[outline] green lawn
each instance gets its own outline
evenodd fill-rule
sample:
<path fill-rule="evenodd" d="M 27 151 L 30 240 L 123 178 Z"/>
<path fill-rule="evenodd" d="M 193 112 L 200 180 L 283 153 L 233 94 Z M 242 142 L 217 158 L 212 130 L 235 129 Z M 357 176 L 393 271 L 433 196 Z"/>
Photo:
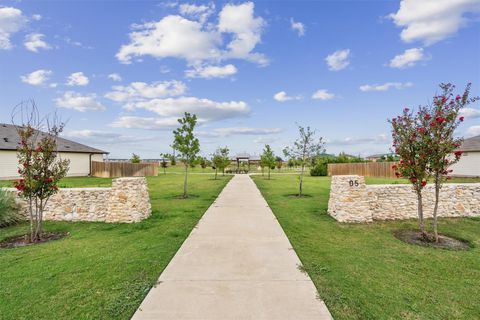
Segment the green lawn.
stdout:
<path fill-rule="evenodd" d="M 309 197 L 299 199 L 289 196 L 297 192 L 298 179 L 294 176 L 278 175 L 269 180 L 257 175 L 253 177 L 278 219 L 299 256 L 304 266 L 335 319 L 478 319 L 480 314 L 479 292 L 480 284 L 480 218 L 444 219 L 440 220 L 440 231 L 449 235 L 467 239 L 475 246 L 471 251 L 459 252 L 413 246 L 402 242 L 393 237 L 392 231 L 403 228 L 416 228 L 416 221 L 380 222 L 360 225 L 340 224 L 326 214 L 329 191 L 330 179 L 325 177 L 305 177 L 304 191 Z"/>
<path fill-rule="evenodd" d="M 59 187 L 64 188 L 69 188 L 90 187 L 111 187 L 112 182 L 111 178 L 84 177 L 83 177 L 69 177 L 62 179 L 59 183 Z M 0 180 L 0 187 L 13 187 L 13 181 L 4 180 Z"/>
<path fill-rule="evenodd" d="M 0 319 L 129 319 L 156 280 L 200 218 L 230 178 L 221 176 L 219 180 L 213 180 L 211 175 L 191 175 L 189 187 L 193 196 L 186 200 L 178 198 L 182 191 L 183 176 L 179 175 L 163 175 L 148 179 L 153 212 L 152 217 L 140 223 L 134 224 L 81 223 L 51 222 L 45 223 L 47 231 L 70 231 L 70 236 L 65 239 L 30 247 L 0 250 Z M 68 178 L 61 182 L 68 186 L 109 186 L 110 179 L 84 178 Z M 0 229 L 0 240 L 9 236 L 25 233 L 28 228 L 24 225 Z"/>

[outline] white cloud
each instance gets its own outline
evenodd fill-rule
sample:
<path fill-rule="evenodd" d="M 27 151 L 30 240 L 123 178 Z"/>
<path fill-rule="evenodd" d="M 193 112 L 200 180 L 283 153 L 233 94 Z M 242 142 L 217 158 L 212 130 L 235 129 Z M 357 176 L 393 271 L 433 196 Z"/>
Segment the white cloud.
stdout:
<path fill-rule="evenodd" d="M 179 7 L 179 11 L 182 15 L 196 19 L 197 19 L 203 24 L 208 18 L 208 17 L 214 13 L 215 6 L 213 2 L 208 5 L 204 5 L 186 4 L 181 4 Z"/>
<path fill-rule="evenodd" d="M 249 114 L 250 110 L 246 102 L 240 101 L 218 102 L 207 99 L 202 99 L 194 97 L 181 97 L 177 98 L 154 99 L 127 103 L 124 108 L 131 111 L 141 109 L 153 112 L 163 117 L 171 117 L 178 118 L 182 117 L 185 112 L 196 114 L 200 123 L 211 121 L 215 121 L 243 116 L 247 116 Z"/>
<path fill-rule="evenodd" d="M 213 130 L 213 132 L 223 137 L 233 135 L 268 135 L 275 134 L 279 133 L 283 131 L 281 128 L 261 128 L 239 127 L 230 127 L 228 128 L 218 128 Z"/>
<path fill-rule="evenodd" d="M 349 59 L 350 53 L 350 49 L 342 49 L 344 50 L 339 50 L 329 55 L 325 58 L 325 60 L 329 68 L 329 70 L 334 71 L 338 71 L 346 68 L 350 63 Z"/>
<path fill-rule="evenodd" d="M 96 101 L 97 97 L 95 94 L 82 95 L 78 93 L 71 91 L 66 91 L 62 97 L 55 99 L 56 105 L 61 108 L 73 109 L 81 112 L 92 111 L 102 111 L 106 109 L 102 104 Z"/>
<path fill-rule="evenodd" d="M 233 58 L 253 61 L 262 65 L 267 63 L 265 56 L 261 54 L 252 52 L 257 44 L 261 41 L 261 35 L 264 25 L 264 20 L 260 17 L 254 17 L 254 5 L 251 1 L 240 5 L 226 4 L 219 14 L 218 26 L 200 20 L 198 21 L 190 20 L 178 15 L 169 15 L 156 22 L 150 22 L 133 26 L 133 31 L 129 34 L 130 42 L 122 46 L 116 55 L 117 59 L 123 63 L 131 63 L 133 58 L 147 55 L 157 58 L 175 57 L 186 60 L 189 65 L 197 65 L 206 62 L 218 62 L 225 59 Z M 190 15 L 201 10 L 201 6 L 182 7 L 181 12 Z M 222 42 L 222 34 L 231 34 L 232 40 L 224 47 Z"/>
<path fill-rule="evenodd" d="M 197 66 L 192 69 L 185 71 L 186 77 L 191 78 L 203 78 L 207 79 L 216 78 L 224 78 L 232 75 L 237 73 L 237 69 L 233 64 L 229 64 L 224 66 L 203 66 L 205 67 Z"/>
<path fill-rule="evenodd" d="M 33 52 L 38 52 L 40 48 L 41 49 L 47 50 L 52 48 L 43 40 L 43 39 L 45 35 L 40 33 L 31 33 L 26 36 L 25 40 L 24 45 L 26 49 Z"/>
<path fill-rule="evenodd" d="M 468 108 L 468 107 L 460 110 L 460 115 L 464 117 L 466 119 L 471 119 L 480 118 L 480 109 Z"/>
<path fill-rule="evenodd" d="M 174 117 L 165 118 L 151 117 L 124 116 L 123 116 L 114 121 L 111 125 L 112 127 L 134 129 L 162 130 L 167 130 L 172 129 L 178 127 L 178 119 Z"/>
<path fill-rule="evenodd" d="M 390 61 L 389 66 L 393 68 L 404 69 L 406 68 L 415 66 L 417 62 L 427 60 L 428 58 L 424 53 L 423 48 L 412 48 L 404 51 L 404 53 L 397 55 Z"/>
<path fill-rule="evenodd" d="M 472 126 L 468 128 L 467 133 L 468 136 L 475 136 L 480 135 L 480 125 L 475 125 L 477 126 Z"/>
<path fill-rule="evenodd" d="M 409 43 L 415 41 L 421 41 L 427 45 L 430 45 L 456 34 L 460 28 L 466 26 L 469 20 L 466 15 L 480 12 L 480 2 L 476 0 L 402 0 L 398 11 L 389 15 L 396 25 L 403 28 L 400 36 L 403 41 Z"/>
<path fill-rule="evenodd" d="M 42 18 L 43 17 L 39 14 L 36 14 L 32 15 L 32 20 L 36 21 L 40 21 Z"/>
<path fill-rule="evenodd" d="M 226 46 L 229 50 L 224 55 L 225 58 L 229 58 L 244 59 L 256 62 L 261 65 L 266 65 L 268 62 L 267 58 L 261 53 L 251 53 L 255 47 L 261 40 L 261 36 L 265 23 L 263 18 L 254 16 L 254 2 L 247 2 L 239 5 L 229 4 L 225 5 L 219 14 L 218 30 L 223 33 L 231 33 L 233 38 L 231 42 Z"/>
<path fill-rule="evenodd" d="M 62 136 L 67 138 L 84 142 L 92 143 L 97 144 L 120 144 L 138 142 L 142 142 L 146 140 L 152 140 L 154 137 L 136 136 L 125 135 L 118 133 L 108 132 L 104 131 L 84 129 L 85 130 L 76 130 L 65 132 Z"/>
<path fill-rule="evenodd" d="M 330 145 L 338 145 L 343 146 L 348 145 L 369 144 L 388 144 L 390 140 L 386 134 L 380 134 L 374 137 L 362 137 L 364 138 L 356 137 L 347 137 L 343 139 L 339 139 L 327 140 L 327 144 Z"/>
<path fill-rule="evenodd" d="M 45 84 L 49 79 L 52 74 L 51 70 L 40 69 L 21 77 L 22 82 L 32 85 L 37 86 L 41 86 Z"/>
<path fill-rule="evenodd" d="M 294 96 L 288 96 L 286 92 L 284 91 L 279 91 L 281 92 L 277 92 L 273 97 L 276 101 L 283 102 L 284 102 L 292 100 L 300 100 L 301 98 L 301 96 L 292 97 Z"/>
<path fill-rule="evenodd" d="M 116 56 L 119 61 L 123 63 L 131 63 L 132 58 L 148 55 L 158 58 L 174 57 L 184 59 L 193 64 L 206 60 L 214 60 L 220 58 L 220 50 L 216 47 L 221 43 L 221 38 L 219 34 L 213 31 L 204 30 L 202 24 L 196 21 L 192 21 L 176 15 L 169 15 L 157 22 L 151 22 L 136 26 L 134 31 L 129 34 L 130 39 L 130 43 L 122 46 Z"/>
<path fill-rule="evenodd" d="M 386 91 L 392 88 L 400 90 L 405 88 L 412 87 L 414 83 L 408 82 L 404 83 L 398 82 L 389 82 L 382 84 L 378 84 L 368 85 L 368 84 L 360 86 L 359 89 L 364 92 L 373 91 Z"/>
<path fill-rule="evenodd" d="M 293 18 L 290 19 L 291 29 L 296 32 L 297 32 L 298 36 L 301 37 L 305 35 L 305 26 L 303 23 L 299 22 L 295 22 Z"/>
<path fill-rule="evenodd" d="M 331 93 L 324 89 L 319 89 L 321 90 L 317 90 L 312 96 L 312 99 L 319 100 L 330 100 L 336 97 L 335 96 L 333 93 Z"/>
<path fill-rule="evenodd" d="M 11 35 L 23 29 L 26 24 L 28 20 L 23 14 L 21 10 L 11 7 L 0 7 L 0 50 L 10 50 L 13 46 L 10 40 Z"/>
<path fill-rule="evenodd" d="M 177 96 L 185 93 L 187 87 L 182 81 L 171 80 L 173 81 L 156 82 L 149 84 L 142 82 L 133 82 L 126 86 L 113 86 L 111 91 L 106 94 L 105 97 L 117 102 L 135 101 L 136 100 L 159 98 Z"/>
<path fill-rule="evenodd" d="M 111 73 L 113 74 L 109 74 L 108 77 L 111 80 L 117 82 L 122 81 L 122 77 L 117 73 Z"/>
<path fill-rule="evenodd" d="M 89 81 L 89 78 L 82 73 L 84 72 L 74 72 L 76 73 L 72 73 L 67 79 L 66 85 L 69 86 L 83 86 L 88 85 Z"/>
<path fill-rule="evenodd" d="M 254 138 L 253 142 L 259 144 L 270 144 L 278 140 L 272 137 L 259 137 L 255 139 Z"/>

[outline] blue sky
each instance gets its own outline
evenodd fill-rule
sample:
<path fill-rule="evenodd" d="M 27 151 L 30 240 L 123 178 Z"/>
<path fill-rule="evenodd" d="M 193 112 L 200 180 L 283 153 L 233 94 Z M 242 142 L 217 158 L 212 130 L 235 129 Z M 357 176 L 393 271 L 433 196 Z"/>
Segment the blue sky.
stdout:
<path fill-rule="evenodd" d="M 109 151 L 112 157 L 128 157 L 134 152 L 145 158 L 157 158 L 161 152 L 169 152 L 175 119 L 185 111 L 195 112 L 200 120 L 198 131 L 203 155 L 209 155 L 219 146 L 228 145 L 232 152 L 259 153 L 268 142 L 279 155 L 284 146 L 292 143 L 297 137 L 296 123 L 314 128 L 328 142 L 326 148 L 329 153 L 344 152 L 363 155 L 388 152 L 390 145 L 390 130 L 386 120 L 400 113 L 403 107 L 427 103 L 436 92 L 440 82 L 452 82 L 461 90 L 468 82 L 472 82 L 473 94 L 480 95 L 480 0 L 324 1 L 191 2 L 121 1 L 106 1 L 0 1 L 0 122 L 11 122 L 11 109 L 23 99 L 34 98 L 42 113 L 57 111 L 68 124 L 64 134 L 68 138 Z M 478 103 L 465 111 L 466 120 L 457 134 L 467 136 L 480 135 L 480 107 Z"/>

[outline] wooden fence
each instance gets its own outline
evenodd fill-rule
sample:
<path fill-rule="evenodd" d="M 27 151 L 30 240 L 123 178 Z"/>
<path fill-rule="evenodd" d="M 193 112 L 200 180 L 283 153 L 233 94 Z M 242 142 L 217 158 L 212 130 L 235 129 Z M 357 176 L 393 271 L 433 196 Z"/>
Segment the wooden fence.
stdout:
<path fill-rule="evenodd" d="M 92 161 L 91 166 L 91 175 L 97 177 L 103 177 L 107 178 L 114 177 L 131 177 L 154 176 L 158 176 L 158 163 L 140 163 L 136 164 L 127 162 L 98 162 Z"/>
<path fill-rule="evenodd" d="M 398 162 L 370 162 L 366 163 L 348 163 L 332 164 L 328 164 L 328 176 L 339 175 L 358 175 L 372 177 L 380 177 L 395 178 L 395 170 L 391 168 Z"/>

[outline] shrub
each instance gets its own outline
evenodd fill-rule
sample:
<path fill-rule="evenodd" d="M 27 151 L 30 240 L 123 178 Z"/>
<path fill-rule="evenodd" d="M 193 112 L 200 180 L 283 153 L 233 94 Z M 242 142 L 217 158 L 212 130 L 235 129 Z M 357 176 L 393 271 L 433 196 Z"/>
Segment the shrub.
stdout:
<path fill-rule="evenodd" d="M 327 171 L 327 162 L 325 162 L 321 161 L 323 162 L 318 162 L 315 166 L 311 168 L 310 173 L 311 176 L 327 176 L 328 172 Z"/>
<path fill-rule="evenodd" d="M 4 191 L 0 189 L 0 227 L 5 227 L 11 225 L 19 221 L 18 214 L 18 208 L 16 204 L 13 196 Z"/>

